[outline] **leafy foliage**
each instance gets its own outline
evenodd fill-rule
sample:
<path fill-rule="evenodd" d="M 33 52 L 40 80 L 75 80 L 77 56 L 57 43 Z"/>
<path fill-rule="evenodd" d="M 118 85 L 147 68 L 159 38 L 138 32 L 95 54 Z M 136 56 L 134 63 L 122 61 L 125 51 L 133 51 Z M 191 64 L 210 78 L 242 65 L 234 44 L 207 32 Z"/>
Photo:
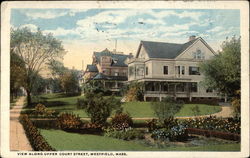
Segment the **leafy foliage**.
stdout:
<path fill-rule="evenodd" d="M 23 75 L 24 79 L 23 83 L 25 90 L 26 88 L 28 106 L 30 105 L 31 101 L 31 93 L 36 83 L 34 82 L 37 80 L 37 76 L 44 66 L 52 60 L 58 58 L 62 57 L 65 52 L 65 51 L 60 41 L 53 37 L 52 34 L 45 35 L 44 36 L 40 30 L 36 32 L 31 32 L 28 28 L 24 28 L 22 29 L 11 29 L 10 48 L 11 53 L 14 53 L 19 56 L 22 61 L 23 61 L 25 69 L 25 74 Z"/>
<path fill-rule="evenodd" d="M 125 130 L 127 128 L 131 127 L 133 124 L 132 118 L 127 114 L 121 113 L 116 114 L 113 118 L 112 116 L 111 123 L 112 127 L 116 129 L 117 130 Z"/>
<path fill-rule="evenodd" d="M 143 89 L 143 83 L 141 82 L 142 83 L 138 82 L 132 82 L 128 87 L 128 89 L 125 96 L 126 97 L 126 101 L 142 101 L 143 99 L 144 90 Z"/>
<path fill-rule="evenodd" d="M 85 93 L 85 98 L 82 100 L 78 99 L 78 108 L 83 108 L 86 112 L 91 118 L 91 122 L 94 123 L 103 125 L 106 121 L 109 116 L 110 116 L 112 111 L 116 109 L 116 113 L 120 113 L 122 111 L 121 104 L 120 100 L 115 98 L 114 96 L 104 97 L 102 93 L 94 94 L 96 93 Z"/>
<path fill-rule="evenodd" d="M 144 138 L 144 134 L 140 131 L 135 129 L 129 128 L 124 129 L 126 130 L 117 130 L 113 128 L 107 128 L 105 131 L 105 136 L 110 137 L 116 138 L 118 139 L 129 140 L 138 139 L 142 139 Z"/>
<path fill-rule="evenodd" d="M 201 72 L 205 75 L 205 79 L 204 84 L 209 88 L 218 90 L 220 92 L 229 96 L 234 96 L 236 91 L 240 89 L 240 71 L 241 73 L 240 64 L 241 46 L 241 42 L 240 38 L 236 39 L 234 36 L 231 40 L 227 40 L 223 42 L 221 47 L 222 49 L 213 59 L 205 61 L 205 62 L 200 64 Z"/>
<path fill-rule="evenodd" d="M 169 97 L 167 97 L 162 100 L 163 101 L 157 102 L 152 102 L 152 107 L 155 113 L 161 122 L 162 122 L 167 118 L 174 117 L 175 114 L 180 111 L 180 110 L 183 106 L 184 105 L 183 102 L 179 101 L 176 101 Z"/>
<path fill-rule="evenodd" d="M 89 82 L 84 84 L 82 87 L 83 92 L 86 93 L 103 93 L 105 95 L 111 95 L 111 91 L 104 87 L 104 85 L 101 81 L 97 80 L 90 80 Z"/>
<path fill-rule="evenodd" d="M 72 70 L 71 71 L 67 71 L 61 76 L 60 81 L 62 88 L 67 94 L 70 93 L 74 93 L 78 92 L 79 87 L 78 82 L 77 73 Z"/>
<path fill-rule="evenodd" d="M 182 125 L 183 124 L 180 124 L 176 125 L 170 128 L 165 128 L 157 129 L 153 131 L 151 137 L 157 140 L 168 141 L 182 141 L 186 140 L 188 136 L 186 130 L 186 126 Z"/>
<path fill-rule="evenodd" d="M 212 117 L 214 116 L 210 116 L 210 117 L 201 118 L 189 119 L 185 120 L 184 123 L 185 124 L 190 128 L 195 128 L 211 130 L 220 131 L 235 133 L 240 133 L 240 118 L 225 118 L 227 119 Z"/>
<path fill-rule="evenodd" d="M 35 114 L 36 116 L 49 117 L 56 117 L 57 114 L 58 113 L 53 110 L 50 110 L 45 107 L 46 106 L 40 103 L 36 105 L 35 108 L 35 109 L 32 114 Z"/>
<path fill-rule="evenodd" d="M 62 129 L 66 130 L 73 129 L 79 129 L 82 125 L 82 120 L 81 122 L 80 117 L 76 116 L 77 115 L 66 113 L 64 113 L 60 115 L 57 119 L 57 126 Z"/>
<path fill-rule="evenodd" d="M 235 98 L 234 96 L 232 100 L 231 104 L 232 102 L 232 106 L 234 113 L 235 117 L 240 117 L 241 106 L 240 95 L 240 90 L 237 90 L 236 93 Z"/>
<path fill-rule="evenodd" d="M 26 72 L 25 68 L 25 64 L 21 58 L 16 54 L 12 52 L 10 54 L 10 88 L 11 100 L 13 100 L 14 96 L 17 97 L 18 90 L 22 87 L 24 86 L 25 78 L 24 76 Z"/>
<path fill-rule="evenodd" d="M 25 130 L 25 132 L 33 149 L 33 150 L 38 151 L 55 151 L 55 149 L 50 146 L 42 136 L 38 130 L 33 124 L 29 118 L 28 115 L 25 114 L 20 116 L 20 120 Z"/>

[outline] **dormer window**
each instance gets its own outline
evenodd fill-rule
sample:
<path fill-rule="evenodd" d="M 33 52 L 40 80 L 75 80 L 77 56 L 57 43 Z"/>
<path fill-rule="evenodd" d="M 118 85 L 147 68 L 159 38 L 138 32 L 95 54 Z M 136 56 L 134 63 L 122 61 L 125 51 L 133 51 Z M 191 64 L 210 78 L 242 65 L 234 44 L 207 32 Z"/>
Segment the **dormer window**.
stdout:
<path fill-rule="evenodd" d="M 205 57 L 204 52 L 203 52 L 199 49 L 197 49 L 196 52 L 193 52 L 193 58 L 196 59 L 205 59 Z"/>

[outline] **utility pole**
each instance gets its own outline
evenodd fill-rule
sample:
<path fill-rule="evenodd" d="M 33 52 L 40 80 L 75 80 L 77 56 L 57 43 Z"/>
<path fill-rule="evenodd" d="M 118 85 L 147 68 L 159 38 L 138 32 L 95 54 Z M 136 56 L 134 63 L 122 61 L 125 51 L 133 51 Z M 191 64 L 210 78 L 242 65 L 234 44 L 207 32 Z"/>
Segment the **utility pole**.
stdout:
<path fill-rule="evenodd" d="M 82 71 L 84 71 L 84 60 L 82 60 Z"/>
<path fill-rule="evenodd" d="M 115 39 L 115 51 L 117 48 L 117 39 Z"/>

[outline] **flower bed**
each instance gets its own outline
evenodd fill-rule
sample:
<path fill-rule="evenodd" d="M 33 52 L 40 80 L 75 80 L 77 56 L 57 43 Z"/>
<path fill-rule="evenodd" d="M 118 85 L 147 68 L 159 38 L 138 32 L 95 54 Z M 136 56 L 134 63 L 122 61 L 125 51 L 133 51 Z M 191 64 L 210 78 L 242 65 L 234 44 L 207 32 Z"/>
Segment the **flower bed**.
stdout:
<path fill-rule="evenodd" d="M 187 125 L 188 128 L 196 128 L 200 129 L 211 130 L 225 132 L 240 134 L 240 118 L 216 118 L 215 116 L 211 116 L 209 117 L 202 118 L 188 119 L 183 122 L 183 123 Z"/>
<path fill-rule="evenodd" d="M 20 116 L 20 121 L 22 124 L 25 130 L 26 134 L 33 149 L 33 150 L 38 151 L 55 151 L 55 149 L 50 146 L 42 136 L 38 130 L 33 124 L 29 118 L 28 115 L 25 114 Z"/>

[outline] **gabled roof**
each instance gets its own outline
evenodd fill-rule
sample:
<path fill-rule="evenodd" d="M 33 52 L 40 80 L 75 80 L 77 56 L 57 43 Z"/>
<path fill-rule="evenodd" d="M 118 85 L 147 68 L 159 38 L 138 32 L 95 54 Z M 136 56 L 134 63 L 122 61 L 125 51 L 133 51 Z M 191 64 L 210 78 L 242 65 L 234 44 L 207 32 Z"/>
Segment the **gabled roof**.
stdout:
<path fill-rule="evenodd" d="M 106 49 L 100 52 L 94 52 L 94 54 L 93 54 L 98 63 L 99 63 L 102 56 L 109 56 L 113 59 L 112 60 L 111 66 L 123 67 L 127 67 L 127 64 L 125 62 L 126 59 L 132 56 L 128 55 L 120 54 L 115 54 L 110 51 L 106 48 Z"/>
<path fill-rule="evenodd" d="M 102 73 L 98 73 L 94 78 L 93 76 L 93 80 L 110 80 L 125 81 L 129 79 L 125 76 L 109 76 L 105 75 Z"/>
<path fill-rule="evenodd" d="M 195 39 L 183 44 L 169 43 L 161 42 L 143 41 L 141 41 L 136 57 L 138 57 L 139 53 L 140 50 L 142 46 L 144 47 L 147 53 L 149 58 L 160 58 L 173 59 L 177 57 L 179 55 L 186 49 L 194 43 L 198 38 Z"/>
<path fill-rule="evenodd" d="M 86 72 L 98 72 L 98 70 L 96 66 L 97 65 L 87 65 Z"/>

